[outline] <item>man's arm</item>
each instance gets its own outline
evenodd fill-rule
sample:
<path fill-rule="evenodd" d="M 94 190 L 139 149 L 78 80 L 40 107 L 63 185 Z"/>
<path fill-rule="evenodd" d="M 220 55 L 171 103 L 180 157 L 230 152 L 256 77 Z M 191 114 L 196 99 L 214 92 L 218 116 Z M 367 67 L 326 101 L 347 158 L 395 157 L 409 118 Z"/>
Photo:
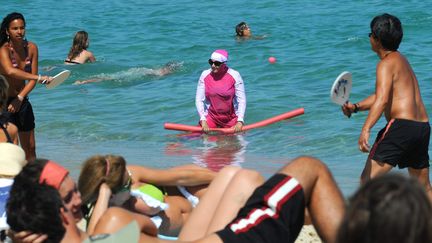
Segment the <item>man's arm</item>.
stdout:
<path fill-rule="evenodd" d="M 388 103 L 391 92 L 392 84 L 393 80 L 392 73 L 390 70 L 389 64 L 382 62 L 380 62 L 377 67 L 375 99 L 373 103 L 370 108 L 368 116 L 364 124 L 358 141 L 360 151 L 366 152 L 369 151 L 369 146 L 368 141 L 370 134 L 370 129 L 374 126 L 381 116 Z"/>

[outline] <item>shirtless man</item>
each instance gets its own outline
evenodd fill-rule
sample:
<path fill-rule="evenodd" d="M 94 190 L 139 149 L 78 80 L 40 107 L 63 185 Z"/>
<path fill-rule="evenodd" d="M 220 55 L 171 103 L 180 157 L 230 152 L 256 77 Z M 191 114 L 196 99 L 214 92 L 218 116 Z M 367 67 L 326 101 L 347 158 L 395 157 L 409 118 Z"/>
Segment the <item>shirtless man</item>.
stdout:
<path fill-rule="evenodd" d="M 430 127 L 426 110 L 421 97 L 419 85 L 415 75 L 407 59 L 397 50 L 403 36 L 402 25 L 397 17 L 387 14 L 374 17 L 370 25 L 371 29 L 369 36 L 372 50 L 377 53 L 380 60 L 376 68 L 376 89 L 374 94 L 355 104 L 349 102 L 342 107 L 343 113 L 348 116 L 358 111 L 369 110 L 368 116 L 363 126 L 358 142 L 360 152 L 370 152 L 360 179 L 363 184 L 372 178 L 387 172 L 397 165 L 401 168 L 407 167 L 410 175 L 418 178 L 428 192 L 428 196 L 432 199 L 432 194 L 429 176 L 429 158 L 428 151 L 430 132 Z M 368 142 L 370 135 L 370 131 L 384 112 L 388 124 L 378 133 L 375 143 L 371 150 Z"/>

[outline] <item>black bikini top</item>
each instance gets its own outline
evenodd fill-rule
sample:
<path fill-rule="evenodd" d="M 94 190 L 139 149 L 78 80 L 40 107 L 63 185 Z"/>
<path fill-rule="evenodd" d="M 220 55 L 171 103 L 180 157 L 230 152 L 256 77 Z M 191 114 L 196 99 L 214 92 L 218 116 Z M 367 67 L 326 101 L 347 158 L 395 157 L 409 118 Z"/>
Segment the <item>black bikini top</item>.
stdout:
<path fill-rule="evenodd" d="M 67 59 L 65 60 L 64 61 L 64 62 L 74 64 L 82 64 L 78 62 L 77 62 Z"/>

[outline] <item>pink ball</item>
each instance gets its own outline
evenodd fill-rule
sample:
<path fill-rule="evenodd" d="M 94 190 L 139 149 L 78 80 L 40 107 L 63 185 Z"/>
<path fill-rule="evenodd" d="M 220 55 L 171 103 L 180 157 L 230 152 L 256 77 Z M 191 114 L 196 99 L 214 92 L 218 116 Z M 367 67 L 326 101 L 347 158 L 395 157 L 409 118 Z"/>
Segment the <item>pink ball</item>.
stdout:
<path fill-rule="evenodd" d="M 276 58 L 274 57 L 270 57 L 269 56 L 268 61 L 273 64 L 274 63 L 276 62 Z"/>

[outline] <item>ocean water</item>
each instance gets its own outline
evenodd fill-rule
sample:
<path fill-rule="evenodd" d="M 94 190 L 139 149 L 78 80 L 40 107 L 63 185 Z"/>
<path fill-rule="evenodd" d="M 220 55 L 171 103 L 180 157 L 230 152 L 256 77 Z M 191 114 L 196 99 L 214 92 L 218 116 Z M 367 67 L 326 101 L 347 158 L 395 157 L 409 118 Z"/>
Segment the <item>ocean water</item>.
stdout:
<path fill-rule="evenodd" d="M 53 74 L 64 69 L 71 69 L 72 75 L 64 84 L 52 90 L 39 86 L 33 90 L 30 97 L 36 116 L 36 136 L 38 157 L 53 159 L 68 167 L 74 176 L 78 176 L 81 163 L 90 155 L 111 153 L 124 156 L 129 163 L 162 168 L 188 163 L 195 163 L 214 168 L 235 164 L 258 170 L 268 177 L 292 158 L 301 155 L 310 155 L 320 158 L 328 165 L 345 195 L 349 195 L 357 188 L 360 174 L 368 154 L 358 152 L 357 140 L 367 113 L 356 114 L 350 119 L 343 116 L 339 107 L 329 101 L 329 90 L 335 78 L 343 71 L 350 71 L 353 75 L 352 101 L 358 101 L 373 92 L 377 56 L 370 49 L 368 34 L 370 21 L 376 15 L 386 12 L 399 16 L 404 26 L 404 38 L 399 50 L 409 59 L 417 75 L 428 112 L 432 115 L 431 74 L 432 41 L 430 30 L 432 23 L 432 1 L 277 1 L 273 0 L 257 1 L 234 0 L 230 1 L 203 1 L 181 0 L 177 1 L 133 0 L 93 1 L 85 0 L 63 1 L 37 0 L 1 1 L 0 15 L 15 11 L 23 13 L 27 21 L 27 38 L 39 46 L 40 73 Z M 198 118 L 194 102 L 197 81 L 202 70 L 209 68 L 207 61 L 212 51 L 219 48 L 227 49 L 230 55 L 229 66 L 239 71 L 245 81 L 247 96 L 246 122 L 251 123 L 301 107 L 305 108 L 304 115 L 236 136 L 190 136 L 176 131 L 164 130 L 164 122 L 182 123 L 192 125 L 197 124 Z M 90 34 L 90 47 L 98 61 L 93 64 L 70 66 L 63 65 L 75 32 L 82 29 Z M 241 21 L 247 21 L 255 35 L 266 35 L 262 40 L 235 41 L 234 26 Z M 183 65 L 172 74 L 163 77 L 151 75 L 151 70 L 159 68 L 170 61 Z M 84 85 L 73 85 L 74 81 L 97 77 L 112 79 Z M 371 144 L 376 133 L 385 123 L 383 117 L 372 131 Z M 278 59 L 274 65 L 266 60 L 272 55 Z"/>

